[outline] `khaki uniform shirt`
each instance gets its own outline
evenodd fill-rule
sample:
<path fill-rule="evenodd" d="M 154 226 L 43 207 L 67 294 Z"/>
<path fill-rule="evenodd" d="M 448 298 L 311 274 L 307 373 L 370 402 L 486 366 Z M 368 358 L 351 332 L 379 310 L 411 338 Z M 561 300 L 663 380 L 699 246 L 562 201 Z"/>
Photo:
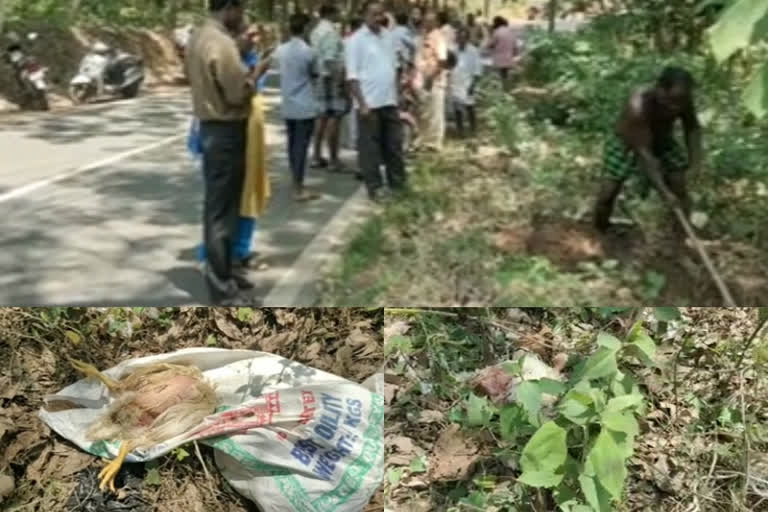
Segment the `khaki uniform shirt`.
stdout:
<path fill-rule="evenodd" d="M 202 121 L 234 121 L 247 119 L 250 112 L 252 90 L 247 81 L 249 72 L 242 62 L 239 50 L 235 41 L 222 24 L 215 20 L 209 18 L 191 37 L 186 54 L 186 69 L 192 92 L 194 115 Z"/>

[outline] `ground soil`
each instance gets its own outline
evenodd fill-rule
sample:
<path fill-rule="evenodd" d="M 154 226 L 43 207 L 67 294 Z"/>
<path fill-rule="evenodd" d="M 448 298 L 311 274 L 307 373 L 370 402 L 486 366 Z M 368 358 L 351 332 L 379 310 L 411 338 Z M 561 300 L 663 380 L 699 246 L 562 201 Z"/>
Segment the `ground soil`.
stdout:
<path fill-rule="evenodd" d="M 131 512 L 185 510 L 200 512 L 215 510 L 236 512 L 256 510 L 254 505 L 234 492 L 216 470 L 211 449 L 200 445 L 209 478 L 195 452 L 181 461 L 171 455 L 161 458 L 155 468 L 159 474 L 159 482 L 147 478 L 149 464 L 127 464 L 117 480 L 120 490 L 117 497 L 98 491 L 96 476 L 103 463 L 49 430 L 37 417 L 43 398 L 80 378 L 65 358 L 70 357 L 93 363 L 100 368 L 108 368 L 125 359 L 198 346 L 259 350 L 274 353 L 360 383 L 383 366 L 382 310 L 346 309 L 154 308 L 0 308 L 0 505 L 3 510 L 32 511 L 83 510 L 93 512 L 116 510 Z M 15 484 L 4 502 L 3 475 L 12 475 Z M 383 495 L 379 492 L 365 511 L 383 510 Z"/>
<path fill-rule="evenodd" d="M 699 305 L 720 305 L 723 300 L 710 275 L 706 270 L 694 248 L 686 244 L 674 232 L 660 232 L 651 237 L 646 235 L 635 225 L 616 225 L 606 234 L 599 233 L 588 221 L 545 216 L 535 217 L 530 225 L 523 225 L 506 229 L 500 236 L 504 249 L 511 252 L 520 251 L 532 255 L 544 256 L 563 269 L 572 270 L 586 262 L 599 262 L 607 260 L 615 260 L 623 265 L 631 265 L 641 268 L 655 269 L 667 278 L 659 300 L 665 303 L 678 304 L 681 290 L 688 294 L 687 300 Z M 705 244 L 705 249 L 714 261 L 733 261 L 730 265 L 716 265 L 730 270 L 723 278 L 738 304 L 759 304 L 762 297 L 768 296 L 768 281 L 763 277 L 768 269 L 761 263 L 761 259 L 739 244 L 720 242 L 716 244 Z"/>

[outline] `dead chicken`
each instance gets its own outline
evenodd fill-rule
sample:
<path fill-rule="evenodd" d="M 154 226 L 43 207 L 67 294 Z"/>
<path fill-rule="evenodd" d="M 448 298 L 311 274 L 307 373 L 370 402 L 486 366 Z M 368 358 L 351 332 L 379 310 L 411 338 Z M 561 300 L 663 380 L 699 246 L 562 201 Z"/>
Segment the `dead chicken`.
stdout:
<path fill-rule="evenodd" d="M 200 424 L 204 418 L 214 412 L 216 404 L 215 390 L 203 377 L 202 372 L 196 367 L 165 363 L 143 366 L 117 380 L 110 378 L 88 363 L 69 359 L 74 368 L 87 376 L 99 379 L 108 389 L 114 400 L 104 415 L 90 427 L 87 436 L 91 441 L 120 441 L 119 454 L 100 473 L 100 489 L 104 490 L 107 486 L 115 492 L 114 480 L 127 455 L 136 449 L 145 449 L 189 431 Z"/>
<path fill-rule="evenodd" d="M 564 380 L 562 372 L 566 365 L 568 360 L 567 354 L 563 353 L 558 354 L 553 357 L 552 366 L 547 365 L 537 354 L 522 350 L 517 350 L 513 356 L 513 360 L 498 364 L 484 369 L 479 372 L 471 379 L 470 383 L 475 392 L 488 397 L 497 405 L 516 402 L 518 388 L 523 381 L 530 380 L 537 380 L 545 378 L 560 381 Z M 520 364 L 519 376 L 509 372 L 506 367 L 511 362 L 516 362 Z M 550 395 L 544 395 L 541 402 L 546 405 L 551 405 L 556 399 Z"/>

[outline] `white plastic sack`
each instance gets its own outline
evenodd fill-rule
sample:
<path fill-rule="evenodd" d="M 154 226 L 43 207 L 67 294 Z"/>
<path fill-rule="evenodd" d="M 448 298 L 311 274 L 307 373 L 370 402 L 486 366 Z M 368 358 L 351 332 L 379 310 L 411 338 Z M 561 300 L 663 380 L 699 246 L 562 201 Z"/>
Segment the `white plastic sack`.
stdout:
<path fill-rule="evenodd" d="M 118 379 L 129 369 L 160 362 L 199 366 L 208 381 L 215 386 L 218 408 L 199 428 L 144 451 L 137 450 L 127 457 L 127 462 L 142 462 L 158 457 L 183 444 L 196 439 L 215 448 L 216 464 L 232 486 L 267 511 L 358 512 L 368 503 L 383 477 L 383 434 L 384 400 L 379 388 L 380 379 L 369 379 L 365 387 L 325 372 L 267 353 L 243 350 L 192 348 L 167 354 L 127 360 L 103 373 Z M 89 426 L 106 411 L 109 401 L 107 389 L 97 379 L 83 379 L 46 398 L 47 408 L 41 409 L 40 416 L 53 430 L 95 456 L 114 458 L 120 445 L 116 442 L 91 442 L 84 437 Z M 82 408 L 61 407 L 62 401 L 73 402 Z"/>

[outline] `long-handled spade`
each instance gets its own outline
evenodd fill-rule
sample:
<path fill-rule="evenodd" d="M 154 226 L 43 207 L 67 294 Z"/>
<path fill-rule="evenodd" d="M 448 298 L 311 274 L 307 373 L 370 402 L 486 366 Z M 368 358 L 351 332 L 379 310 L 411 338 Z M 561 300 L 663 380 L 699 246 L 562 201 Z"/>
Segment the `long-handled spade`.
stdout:
<path fill-rule="evenodd" d="M 709 256 L 694 231 L 680 205 L 671 199 L 674 197 L 669 189 L 663 184 L 661 184 L 661 194 L 665 201 L 671 205 L 676 217 L 683 227 L 687 236 L 691 241 L 698 253 L 719 291 L 727 306 L 732 307 L 737 306 L 728 288 L 720 275 L 715 268 Z"/>

